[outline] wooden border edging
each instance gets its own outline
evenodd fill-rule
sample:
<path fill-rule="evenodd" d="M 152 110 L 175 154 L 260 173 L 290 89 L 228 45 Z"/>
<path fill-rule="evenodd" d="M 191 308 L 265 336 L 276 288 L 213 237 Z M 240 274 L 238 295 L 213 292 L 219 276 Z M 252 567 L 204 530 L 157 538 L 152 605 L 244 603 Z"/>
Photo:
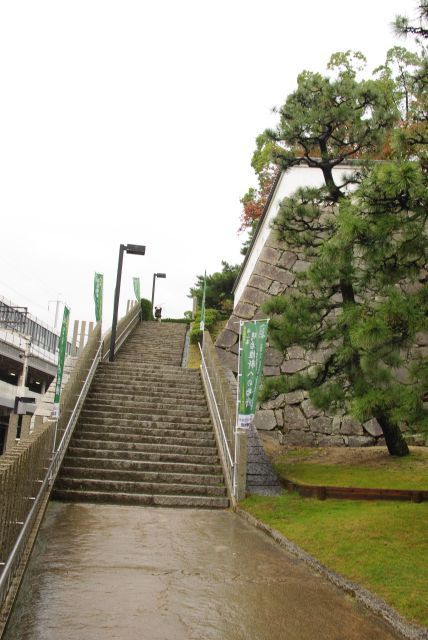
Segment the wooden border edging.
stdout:
<path fill-rule="evenodd" d="M 328 498 L 341 499 L 364 500 L 403 500 L 419 503 L 428 500 L 428 490 L 412 490 L 390 489 L 364 488 L 309 485 L 300 484 L 294 481 L 286 479 L 281 479 L 280 482 L 288 491 L 297 491 L 301 497 L 314 497 L 320 500 L 324 500 Z"/>
<path fill-rule="evenodd" d="M 406 621 L 394 608 L 366 589 L 331 570 L 305 551 L 295 543 L 289 540 L 279 532 L 259 520 L 240 507 L 236 507 L 233 511 L 251 525 L 262 531 L 292 555 L 328 580 L 346 593 L 352 595 L 368 609 L 381 617 L 397 632 L 407 640 L 428 640 L 428 628 Z"/>

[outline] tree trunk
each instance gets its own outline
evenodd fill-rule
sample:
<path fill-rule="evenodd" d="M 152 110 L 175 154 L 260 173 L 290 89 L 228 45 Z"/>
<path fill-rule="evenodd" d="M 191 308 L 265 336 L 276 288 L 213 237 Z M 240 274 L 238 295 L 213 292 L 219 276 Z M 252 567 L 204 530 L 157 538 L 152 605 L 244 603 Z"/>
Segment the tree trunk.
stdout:
<path fill-rule="evenodd" d="M 395 456 L 404 456 L 409 455 L 410 452 L 407 444 L 400 429 L 397 425 L 393 425 L 384 414 L 375 416 L 382 429 L 385 439 L 389 454 Z"/>

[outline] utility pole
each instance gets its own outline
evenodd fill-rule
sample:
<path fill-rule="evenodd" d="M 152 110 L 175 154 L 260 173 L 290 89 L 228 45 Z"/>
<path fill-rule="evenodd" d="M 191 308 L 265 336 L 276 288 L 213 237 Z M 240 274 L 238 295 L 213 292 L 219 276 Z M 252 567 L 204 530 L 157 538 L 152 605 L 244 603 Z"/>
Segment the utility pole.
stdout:
<path fill-rule="evenodd" d="M 55 302 L 56 303 L 55 310 L 55 314 L 54 327 L 56 330 L 57 326 L 58 318 L 59 306 L 60 304 L 64 304 L 65 306 L 65 301 L 60 300 L 60 299 L 55 299 L 57 300 L 49 300 L 48 303 L 48 310 L 51 310 L 49 309 L 49 305 L 51 302 Z M 58 298 L 62 295 L 61 294 L 61 293 L 58 294 Z"/>

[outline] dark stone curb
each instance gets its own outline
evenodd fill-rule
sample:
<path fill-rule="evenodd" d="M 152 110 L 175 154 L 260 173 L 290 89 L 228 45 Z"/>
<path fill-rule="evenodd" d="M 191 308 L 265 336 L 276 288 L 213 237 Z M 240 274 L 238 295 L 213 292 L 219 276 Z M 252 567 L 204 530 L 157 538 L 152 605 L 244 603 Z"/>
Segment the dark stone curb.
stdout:
<path fill-rule="evenodd" d="M 391 607 L 382 600 L 357 584 L 350 581 L 329 569 L 294 543 L 275 530 L 237 506 L 235 511 L 238 515 L 273 539 L 278 544 L 294 556 L 342 590 L 354 597 L 370 610 L 381 617 L 397 632 L 409 640 L 428 640 L 428 628 L 413 624 L 406 621 Z"/>

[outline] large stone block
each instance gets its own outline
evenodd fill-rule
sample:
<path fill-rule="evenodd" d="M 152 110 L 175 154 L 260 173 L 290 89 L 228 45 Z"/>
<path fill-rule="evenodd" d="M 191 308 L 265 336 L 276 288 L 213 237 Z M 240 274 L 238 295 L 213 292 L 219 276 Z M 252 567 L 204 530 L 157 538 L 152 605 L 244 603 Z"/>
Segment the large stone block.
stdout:
<path fill-rule="evenodd" d="M 277 423 L 275 413 L 273 410 L 259 410 L 256 414 L 254 420 L 254 426 L 259 430 L 271 430 L 277 427 Z"/>
<path fill-rule="evenodd" d="M 284 420 L 283 411 L 280 409 L 276 409 L 275 412 L 276 421 L 278 426 L 281 427 L 284 425 Z"/>
<path fill-rule="evenodd" d="M 304 400 L 305 396 L 303 391 L 302 390 L 298 390 L 296 391 L 290 392 L 286 394 L 283 396 L 285 404 L 289 405 L 298 404 Z"/>
<path fill-rule="evenodd" d="M 284 427 L 288 430 L 295 429 L 308 430 L 308 424 L 307 420 L 298 407 L 294 406 L 286 406 L 284 409 Z"/>
<path fill-rule="evenodd" d="M 272 230 L 269 235 L 266 241 L 265 245 L 274 248 L 279 249 L 281 250 L 285 248 L 285 243 L 281 240 L 278 238 L 278 234 L 276 230 Z"/>
<path fill-rule="evenodd" d="M 315 440 L 314 436 L 311 432 L 305 431 L 292 430 L 284 434 L 283 441 L 286 444 L 296 446 L 312 446 L 315 444 Z"/>
<path fill-rule="evenodd" d="M 232 314 L 227 322 L 226 326 L 225 328 L 238 334 L 239 334 L 239 328 L 240 318 L 239 318 L 234 314 Z"/>
<path fill-rule="evenodd" d="M 309 268 L 311 265 L 311 263 L 304 260 L 297 260 L 293 266 L 293 272 L 298 273 L 306 272 Z"/>
<path fill-rule="evenodd" d="M 268 366 L 280 366 L 283 360 L 283 356 L 281 352 L 276 349 L 272 347 L 267 347 L 265 353 L 264 364 Z"/>
<path fill-rule="evenodd" d="M 276 248 L 269 246 L 265 245 L 263 248 L 259 257 L 259 260 L 269 263 L 274 265 L 277 264 L 281 257 L 282 251 Z"/>
<path fill-rule="evenodd" d="M 348 436 L 347 439 L 347 445 L 350 447 L 358 447 L 371 446 L 375 445 L 376 441 L 374 438 L 367 436 Z"/>
<path fill-rule="evenodd" d="M 302 347 L 296 346 L 294 346 L 287 349 L 287 356 L 289 360 L 296 359 L 304 359 L 305 357 L 305 351 Z"/>
<path fill-rule="evenodd" d="M 342 421 L 342 417 L 337 415 L 333 417 L 332 424 L 332 434 L 337 435 L 340 433 L 340 429 Z"/>
<path fill-rule="evenodd" d="M 273 282 L 269 279 L 259 275 L 253 274 L 250 279 L 248 285 L 254 288 L 255 288 L 259 289 L 265 292 L 267 292 L 272 283 Z"/>
<path fill-rule="evenodd" d="M 281 372 L 290 374 L 295 373 L 301 371 L 305 369 L 309 366 L 309 362 L 305 360 L 301 359 L 294 359 L 290 360 L 286 360 L 281 366 Z"/>
<path fill-rule="evenodd" d="M 249 320 L 253 319 L 256 311 L 256 306 L 240 300 L 236 306 L 234 310 L 234 314 L 239 318 L 245 320 Z"/>
<path fill-rule="evenodd" d="M 238 335 L 236 332 L 226 329 L 221 332 L 216 341 L 216 346 L 221 347 L 226 349 L 232 347 L 238 340 Z"/>
<path fill-rule="evenodd" d="M 378 422 L 376 419 L 371 419 L 363 424 L 364 429 L 369 435 L 374 437 L 378 437 L 383 435 L 383 431 Z"/>
<path fill-rule="evenodd" d="M 313 363 L 317 363 L 321 364 L 325 362 L 332 351 L 331 349 L 318 349 L 320 350 L 311 351 L 307 352 L 306 356 L 308 360 L 312 362 Z"/>
<path fill-rule="evenodd" d="M 331 447 L 342 446 L 344 445 L 344 441 L 343 437 L 339 436 L 335 436 L 331 435 L 333 436 L 326 436 L 322 437 L 317 440 L 317 444 L 322 447 Z"/>
<path fill-rule="evenodd" d="M 250 304 L 256 307 L 260 307 L 263 303 L 270 299 L 270 296 L 266 293 L 258 289 L 247 286 L 244 291 L 242 297 L 242 301 Z"/>
<path fill-rule="evenodd" d="M 322 410 L 319 409 L 315 407 L 309 399 L 307 399 L 302 402 L 301 407 L 303 411 L 303 412 L 307 418 L 314 418 L 319 416 L 322 414 Z"/>
<path fill-rule="evenodd" d="M 277 264 L 285 269 L 291 269 L 297 260 L 297 255 L 289 251 L 284 251 L 280 259 Z"/>
<path fill-rule="evenodd" d="M 284 406 L 284 394 L 279 394 L 276 398 L 265 401 L 262 405 L 262 409 L 278 409 Z"/>
<path fill-rule="evenodd" d="M 342 420 L 341 428 L 340 430 L 343 435 L 348 435 L 363 436 L 363 428 L 360 422 L 350 416 L 345 416 Z"/>
<path fill-rule="evenodd" d="M 264 366 L 263 369 L 263 375 L 268 377 L 275 376 L 279 376 L 281 372 L 280 367 L 278 366 Z"/>
<path fill-rule="evenodd" d="M 216 348 L 216 352 L 221 362 L 226 368 L 231 369 L 234 373 L 238 373 L 238 357 L 234 354 L 224 349 L 220 348 Z"/>
<path fill-rule="evenodd" d="M 313 418 L 309 419 L 309 426 L 311 431 L 314 432 L 326 434 L 332 434 L 332 417 L 320 416 Z"/>
<path fill-rule="evenodd" d="M 287 285 L 280 283 L 276 281 L 271 281 L 271 285 L 269 289 L 269 293 L 273 296 L 276 296 L 281 294 L 284 293 L 287 288 Z"/>
<path fill-rule="evenodd" d="M 294 275 L 287 271 L 271 264 L 264 262 L 259 260 L 256 265 L 254 272 L 259 275 L 281 283 L 285 285 L 289 286 L 293 283 L 295 279 Z"/>

